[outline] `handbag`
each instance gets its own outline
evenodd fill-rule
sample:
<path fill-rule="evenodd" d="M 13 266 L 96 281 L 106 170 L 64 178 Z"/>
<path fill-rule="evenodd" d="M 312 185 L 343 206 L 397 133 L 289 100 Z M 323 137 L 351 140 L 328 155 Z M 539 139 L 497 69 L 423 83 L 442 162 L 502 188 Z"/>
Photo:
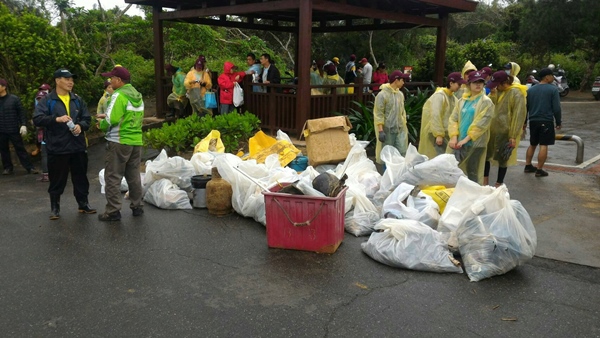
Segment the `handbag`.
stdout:
<path fill-rule="evenodd" d="M 205 94 L 204 98 L 205 108 L 208 109 L 216 108 L 218 107 L 216 99 L 215 93 L 210 91 L 207 91 Z"/>
<path fill-rule="evenodd" d="M 235 107 L 238 107 L 244 104 L 243 90 L 239 84 L 240 83 L 235 82 L 234 86 L 233 95 L 233 103 Z"/>

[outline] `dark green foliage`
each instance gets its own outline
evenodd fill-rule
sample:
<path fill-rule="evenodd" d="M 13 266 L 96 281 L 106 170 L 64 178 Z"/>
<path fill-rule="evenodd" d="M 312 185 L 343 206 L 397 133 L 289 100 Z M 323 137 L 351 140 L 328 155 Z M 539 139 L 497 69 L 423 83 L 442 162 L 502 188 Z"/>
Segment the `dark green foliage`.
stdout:
<path fill-rule="evenodd" d="M 260 120 L 254 115 L 248 112 L 241 115 L 236 112 L 224 115 L 218 115 L 214 117 L 209 116 L 199 117 L 195 114 L 183 119 L 178 119 L 176 122 L 163 125 L 163 127 L 149 130 L 143 134 L 145 145 L 155 149 L 168 148 L 178 153 L 191 149 L 203 138 L 207 136 L 212 130 L 218 130 L 221 135 L 221 139 L 225 147 L 226 152 L 234 152 L 238 150 L 241 144 L 245 144 L 260 128 Z"/>
<path fill-rule="evenodd" d="M 352 101 L 351 104 L 357 108 L 351 107 L 346 109 L 345 114 L 339 113 L 333 113 L 336 115 L 347 115 L 352 125 L 351 133 L 354 133 L 357 140 L 368 141 L 372 144 L 375 140 L 376 135 L 375 131 L 373 110 L 374 106 L 374 101 L 370 101 L 365 104 L 363 104 L 357 101 Z"/>
<path fill-rule="evenodd" d="M 423 107 L 433 90 L 436 88 L 432 85 L 431 89 L 422 90 L 418 88 L 416 94 L 410 94 L 410 93 L 406 95 L 406 90 L 405 93 L 405 109 L 407 116 L 407 127 L 409 134 L 409 142 L 414 144 L 418 144 L 420 130 L 421 126 L 422 112 Z"/>

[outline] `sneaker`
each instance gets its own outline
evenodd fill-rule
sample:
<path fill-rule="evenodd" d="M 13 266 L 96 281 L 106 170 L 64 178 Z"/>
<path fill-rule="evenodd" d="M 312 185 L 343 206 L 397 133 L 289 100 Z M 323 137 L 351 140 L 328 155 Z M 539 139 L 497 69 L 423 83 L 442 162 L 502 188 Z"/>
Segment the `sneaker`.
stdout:
<path fill-rule="evenodd" d="M 535 177 L 545 177 L 549 175 L 548 172 L 545 171 L 541 169 L 537 169 L 535 173 Z"/>
<path fill-rule="evenodd" d="M 537 168 L 530 164 L 525 166 L 524 171 L 526 173 L 535 173 L 537 169 Z"/>
<path fill-rule="evenodd" d="M 111 214 L 107 213 L 102 213 L 104 214 L 99 215 L 98 219 L 101 221 L 109 222 L 116 221 L 120 221 L 121 217 L 120 211 L 119 213 L 118 211 L 116 212 Z"/>
<path fill-rule="evenodd" d="M 35 168 L 29 168 L 31 169 L 27 169 L 28 174 L 40 174 L 40 171 Z"/>
<path fill-rule="evenodd" d="M 12 175 L 13 173 L 13 169 L 4 169 L 4 172 L 3 170 L 2 175 Z"/>
<path fill-rule="evenodd" d="M 40 178 L 39 177 L 37 181 L 42 182 L 49 182 L 48 173 L 42 173 L 41 177 Z"/>
<path fill-rule="evenodd" d="M 136 208 L 132 208 L 132 212 L 134 217 L 140 216 L 143 215 L 144 211 L 142 207 L 138 207 Z"/>

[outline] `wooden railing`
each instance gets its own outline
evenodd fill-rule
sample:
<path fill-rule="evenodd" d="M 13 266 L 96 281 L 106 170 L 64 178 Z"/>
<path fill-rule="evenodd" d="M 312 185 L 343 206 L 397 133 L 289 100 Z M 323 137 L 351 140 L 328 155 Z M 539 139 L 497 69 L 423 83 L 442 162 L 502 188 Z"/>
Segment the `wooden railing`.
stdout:
<path fill-rule="evenodd" d="M 261 128 L 273 135 L 279 130 L 298 137 L 304 123 L 297 125 L 297 109 L 295 92 L 298 86 L 294 84 L 263 84 L 244 81 L 243 85 L 244 91 L 244 105 L 237 110 L 244 112 L 248 111 L 256 115 L 261 121 Z M 332 116 L 336 113 L 346 113 L 347 109 L 353 106 L 351 101 L 355 101 L 365 104 L 376 99 L 372 92 L 364 93 L 363 89 L 374 85 L 352 84 L 353 85 L 332 85 L 310 86 L 316 89 L 324 89 L 332 94 L 320 95 L 311 95 L 310 111 L 308 113 L 308 119 L 315 119 Z M 431 86 L 431 82 L 409 82 L 406 88 L 412 93 L 418 88 L 427 88 Z M 170 79 L 166 79 L 163 83 L 166 93 L 171 93 L 171 86 Z M 269 92 L 253 92 L 253 86 L 265 89 Z M 350 88 L 351 93 L 341 94 L 337 92 L 338 87 L 346 91 Z M 162 111 L 167 112 L 169 108 L 165 106 Z"/>

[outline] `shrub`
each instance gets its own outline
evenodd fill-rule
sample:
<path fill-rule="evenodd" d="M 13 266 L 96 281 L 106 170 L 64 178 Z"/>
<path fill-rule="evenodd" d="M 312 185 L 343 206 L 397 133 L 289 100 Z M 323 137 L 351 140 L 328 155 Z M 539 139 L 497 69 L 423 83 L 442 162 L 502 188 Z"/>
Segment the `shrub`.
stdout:
<path fill-rule="evenodd" d="M 225 152 L 233 152 L 238 150 L 241 145 L 245 145 L 250 137 L 252 137 L 260 128 L 260 120 L 254 115 L 248 112 L 240 115 L 236 112 L 224 115 L 199 117 L 195 114 L 185 118 L 179 119 L 175 122 L 166 124 L 162 127 L 146 131 L 143 135 L 145 145 L 152 148 L 157 149 L 167 148 L 176 152 L 180 153 L 190 149 L 196 145 L 200 140 L 208 135 L 213 130 L 218 130 L 221 135 L 221 139 L 225 147 Z"/>
<path fill-rule="evenodd" d="M 352 125 L 350 132 L 355 134 L 357 140 L 368 141 L 371 143 L 375 140 L 376 135 L 374 123 L 373 109 L 374 107 L 374 101 L 367 102 L 365 105 L 357 101 L 350 102 L 357 108 L 350 107 L 345 110 L 347 114 L 344 114 L 337 112 L 333 114 L 340 116 L 345 115 L 347 116 Z"/>

